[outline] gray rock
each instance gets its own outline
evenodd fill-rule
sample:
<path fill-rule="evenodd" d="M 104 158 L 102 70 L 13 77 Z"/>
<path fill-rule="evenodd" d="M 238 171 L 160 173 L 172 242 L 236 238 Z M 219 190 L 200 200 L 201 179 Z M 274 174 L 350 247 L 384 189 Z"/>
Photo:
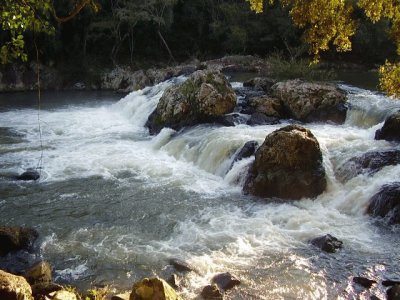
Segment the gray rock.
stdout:
<path fill-rule="evenodd" d="M 222 300 L 223 298 L 223 294 L 220 290 L 216 284 L 212 284 L 214 285 L 208 285 L 204 287 L 201 293 L 201 297 L 206 300 Z"/>
<path fill-rule="evenodd" d="M 194 269 L 191 265 L 184 261 L 176 258 L 173 258 L 169 260 L 169 264 L 173 266 L 177 271 L 182 272 L 190 272 L 194 270 Z"/>
<path fill-rule="evenodd" d="M 322 154 L 318 142 L 309 129 L 296 125 L 290 125 L 277 130 L 267 136 L 264 142 L 258 149 L 255 155 L 255 160 L 250 169 L 243 189 L 245 193 L 262 197 L 288 199 L 294 200 L 306 197 L 315 197 L 325 191 L 326 185 L 325 171 L 322 162 Z"/>
<path fill-rule="evenodd" d="M 378 283 L 374 280 L 373 280 L 363 277 L 353 277 L 353 282 L 358 284 L 368 289 L 372 287 L 372 285 Z"/>
<path fill-rule="evenodd" d="M 20 175 L 16 177 L 17 180 L 26 181 L 35 181 L 39 179 L 40 177 L 40 173 L 38 171 L 34 170 L 28 170 L 26 171 Z"/>
<path fill-rule="evenodd" d="M 279 119 L 275 117 L 271 117 L 266 115 L 262 113 L 256 112 L 257 113 L 252 114 L 250 118 L 246 123 L 246 124 L 251 126 L 264 125 L 271 125 L 280 124 L 280 120 Z"/>
<path fill-rule="evenodd" d="M 241 281 L 231 274 L 232 273 L 227 272 L 226 273 L 222 273 L 215 275 L 212 279 L 212 283 L 217 285 L 219 289 L 223 290 L 224 291 L 234 288 L 236 286 L 241 284 Z"/>

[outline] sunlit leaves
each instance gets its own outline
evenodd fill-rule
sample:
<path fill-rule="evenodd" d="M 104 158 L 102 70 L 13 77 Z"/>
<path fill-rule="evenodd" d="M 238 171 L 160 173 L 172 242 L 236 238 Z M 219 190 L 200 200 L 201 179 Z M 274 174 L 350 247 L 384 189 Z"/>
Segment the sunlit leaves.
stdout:
<path fill-rule="evenodd" d="M 385 65 L 381 66 L 379 70 L 380 76 L 380 87 L 388 93 L 388 95 L 391 95 L 399 98 L 400 96 L 400 63 L 397 63 L 393 64 L 389 62 L 386 62 Z"/>
<path fill-rule="evenodd" d="M 386 19 L 390 22 L 391 26 L 389 33 L 397 47 L 397 52 L 400 56 L 400 0 L 294 0 L 279 0 L 280 4 L 289 8 L 291 17 L 297 26 L 304 29 L 304 36 L 305 40 L 310 46 L 310 52 L 314 57 L 314 61 L 318 61 L 320 52 L 328 50 L 333 45 L 337 51 L 351 51 L 351 39 L 355 32 L 357 27 L 353 17 L 354 6 L 356 5 L 364 11 L 366 16 L 374 23 L 382 19 Z M 388 62 L 380 68 L 381 82 L 380 86 L 389 94 L 399 96 L 400 94 L 400 63 L 392 64 Z M 250 4 L 250 8 L 258 13 L 263 12 L 263 0 L 247 0 Z"/>

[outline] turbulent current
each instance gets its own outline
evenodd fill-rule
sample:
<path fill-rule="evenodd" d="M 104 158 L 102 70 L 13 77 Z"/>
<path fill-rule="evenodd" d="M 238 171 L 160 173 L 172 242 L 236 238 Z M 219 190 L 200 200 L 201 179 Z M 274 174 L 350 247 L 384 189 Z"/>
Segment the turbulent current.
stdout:
<path fill-rule="evenodd" d="M 327 191 L 315 199 L 305 199 L 291 203 L 274 203 L 241 194 L 247 170 L 255 158 L 247 158 L 232 164 L 235 155 L 247 141 L 254 140 L 262 143 L 266 135 L 287 124 L 251 127 L 243 124 L 232 127 L 202 125 L 176 132 L 165 128 L 156 136 L 150 136 L 144 125 L 166 87 L 185 79 L 177 78 L 153 87 L 134 92 L 119 100 L 112 94 L 80 93 L 50 93 L 43 100 L 39 116 L 34 94 L 0 94 L 0 217 L 2 225 L 22 225 L 35 227 L 40 233 L 36 259 L 45 259 L 54 266 L 56 281 L 86 288 L 93 284 L 112 284 L 122 289 L 129 289 L 134 282 L 148 276 L 169 276 L 168 259 L 179 258 L 193 265 L 196 270 L 183 276 L 181 293 L 186 298 L 195 298 L 215 273 L 229 271 L 243 281 L 240 287 L 228 293 L 227 299 L 368 299 L 371 294 L 385 299 L 385 292 L 380 282 L 384 279 L 400 280 L 399 228 L 390 227 L 365 215 L 368 200 L 385 184 L 399 180 L 400 166 L 388 166 L 373 175 L 360 175 L 342 184 L 335 176 L 335 169 L 352 157 L 373 150 L 393 149 L 393 143 L 374 140 L 374 135 L 388 115 L 400 108 L 400 104 L 374 92 L 343 85 L 348 94 L 349 111 L 344 125 L 320 124 L 306 124 L 320 142 L 328 181 Z M 325 254 L 308 243 L 311 238 L 331 233 L 343 241 L 344 249 L 334 254 Z M 41 166 L 41 180 L 37 182 L 16 182 L 11 175 Z M 352 282 L 353 276 L 363 276 L 379 281 L 368 291 Z M 242 88 L 242 83 L 232 83 L 235 88 Z M 41 139 L 38 123 L 40 118 Z"/>

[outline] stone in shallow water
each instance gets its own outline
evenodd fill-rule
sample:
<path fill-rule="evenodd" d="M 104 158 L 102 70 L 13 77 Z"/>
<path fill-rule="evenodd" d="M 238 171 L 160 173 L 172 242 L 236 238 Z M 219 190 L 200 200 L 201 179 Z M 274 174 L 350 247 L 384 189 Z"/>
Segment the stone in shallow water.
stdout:
<path fill-rule="evenodd" d="M 394 286 L 389 289 L 388 288 L 387 295 L 387 299 L 390 300 L 400 300 L 400 285 L 394 285 Z"/>
<path fill-rule="evenodd" d="M 398 141 L 400 141 L 400 112 L 398 112 L 388 117 L 390 118 L 387 118 L 382 128 L 376 131 L 375 138 L 377 140 Z"/>
<path fill-rule="evenodd" d="M 378 283 L 374 280 L 373 280 L 363 277 L 354 277 L 353 280 L 353 282 L 358 284 L 368 289 L 371 288 L 372 285 Z"/>
<path fill-rule="evenodd" d="M 233 288 L 241 283 L 239 279 L 238 279 L 230 273 L 228 272 L 224 273 L 222 273 L 215 275 L 212 279 L 212 283 L 217 285 L 220 289 L 225 291 Z"/>
<path fill-rule="evenodd" d="M 343 242 L 341 241 L 329 234 L 327 234 L 327 235 L 319 237 L 316 238 L 311 240 L 310 243 L 315 246 L 326 252 L 331 253 L 335 253 L 338 249 L 342 248 L 342 246 Z"/>
<path fill-rule="evenodd" d="M 28 170 L 15 178 L 18 180 L 25 181 L 35 181 L 39 179 L 40 177 L 40 173 L 35 170 Z"/>
<path fill-rule="evenodd" d="M 400 224 L 400 182 L 395 182 L 390 184 L 385 185 L 370 199 L 368 208 L 367 209 L 367 213 L 372 216 L 386 218 L 389 224 Z"/>
<path fill-rule="evenodd" d="M 132 291 L 130 295 L 130 300 L 182 300 L 182 299 L 168 283 L 163 280 L 159 278 L 146 278 L 141 281 L 134 284 L 132 288 Z"/>
<path fill-rule="evenodd" d="M 216 284 L 212 284 L 214 285 L 208 285 L 204 287 L 201 293 L 201 297 L 202 297 L 206 300 L 221 300 L 223 299 L 223 295 Z"/>
<path fill-rule="evenodd" d="M 186 262 L 182 260 L 175 258 L 173 258 L 169 260 L 169 264 L 173 266 L 177 271 L 182 272 L 189 272 L 194 270 L 192 266 Z"/>

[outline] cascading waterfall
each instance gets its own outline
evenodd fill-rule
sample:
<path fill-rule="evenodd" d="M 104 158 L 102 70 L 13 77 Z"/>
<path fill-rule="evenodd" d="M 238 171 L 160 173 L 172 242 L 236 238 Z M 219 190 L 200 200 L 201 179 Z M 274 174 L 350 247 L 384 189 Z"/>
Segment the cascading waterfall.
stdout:
<path fill-rule="evenodd" d="M 250 127 L 242 124 L 232 127 L 201 125 L 179 131 L 165 128 L 156 136 L 149 136 L 144 124 L 166 88 L 185 79 L 181 77 L 129 94 L 118 102 L 108 101 L 63 105 L 42 111 L 44 152 L 43 163 L 45 176 L 39 184 L 14 182 L 5 178 L 7 174 L 17 173 L 33 165 L 39 153 L 35 114 L 33 109 L 11 108 L 0 112 L 1 139 L 0 144 L 1 170 L 0 189 L 3 195 L 0 201 L 0 216 L 5 223 L 38 227 L 41 234 L 40 255 L 55 265 L 57 279 L 85 286 L 91 282 L 110 282 L 126 288 L 141 277 L 168 274 L 167 258 L 177 257 L 187 260 L 199 271 L 184 276 L 182 294 L 193 299 L 216 272 L 230 271 L 242 279 L 242 286 L 230 294 L 233 299 L 264 299 L 295 298 L 309 299 L 358 298 L 364 295 L 351 284 L 351 276 L 363 275 L 375 278 L 383 277 L 400 278 L 397 266 L 400 256 L 394 249 L 399 248 L 398 231 L 395 227 L 379 229 L 364 213 L 369 199 L 382 185 L 398 180 L 394 174 L 400 174 L 400 166 L 387 166 L 372 176 L 359 175 L 342 184 L 335 176 L 335 170 L 352 157 L 369 151 L 400 148 L 388 142 L 374 140 L 375 131 L 381 127 L 385 117 L 399 108 L 399 104 L 379 94 L 343 85 L 348 94 L 349 111 L 345 125 L 321 124 L 305 124 L 319 140 L 328 178 L 328 190 L 314 200 L 306 199 L 291 203 L 270 203 L 242 194 L 241 189 L 247 170 L 254 158 L 249 158 L 233 163 L 234 156 L 245 143 L 252 140 L 262 143 L 268 134 L 286 124 Z M 344 242 L 344 250 L 332 256 L 322 254 L 307 243 L 310 239 L 327 233 L 333 234 Z M 376 286 L 370 292 L 383 297 L 382 286 Z M 241 88 L 241 83 L 234 83 L 235 88 Z"/>

